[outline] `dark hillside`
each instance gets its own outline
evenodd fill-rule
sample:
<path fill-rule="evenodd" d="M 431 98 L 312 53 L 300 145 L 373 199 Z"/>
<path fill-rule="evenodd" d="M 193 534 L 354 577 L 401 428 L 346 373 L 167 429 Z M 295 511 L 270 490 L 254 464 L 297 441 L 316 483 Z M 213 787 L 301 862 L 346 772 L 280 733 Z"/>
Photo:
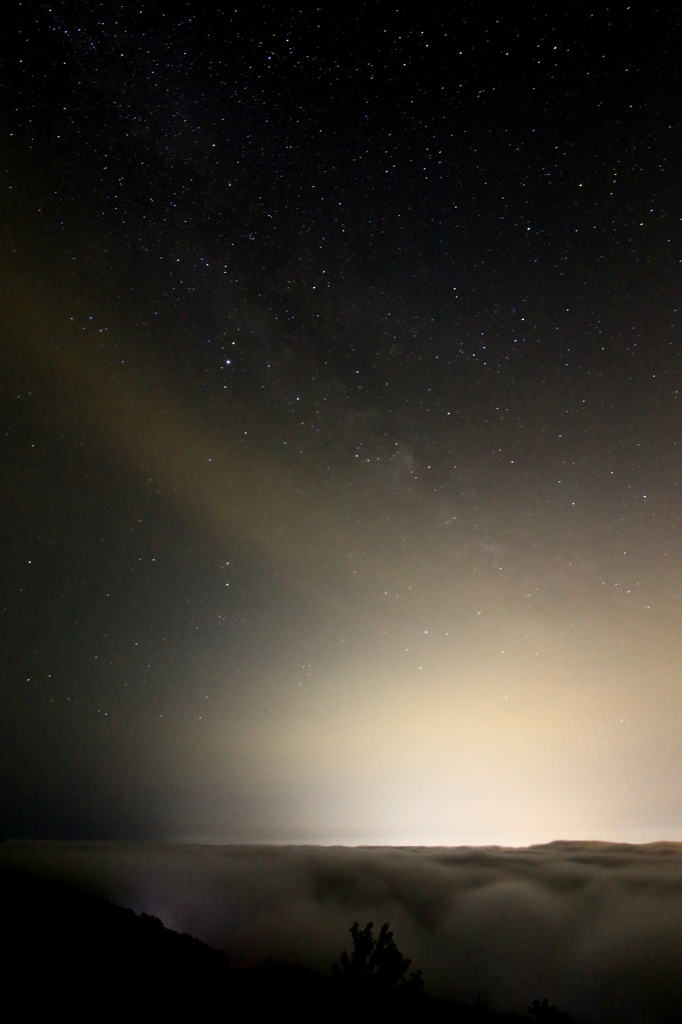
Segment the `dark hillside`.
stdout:
<path fill-rule="evenodd" d="M 295 1013 L 297 1020 L 354 1021 L 390 1016 L 391 1020 L 478 1021 L 521 1021 L 526 1019 L 514 1014 L 498 1016 L 479 1008 L 441 1002 L 414 987 L 390 988 L 323 976 L 306 968 L 269 963 L 263 967 L 242 972 L 230 971 L 226 955 L 187 935 L 168 930 L 157 918 L 131 911 L 51 881 L 4 872 L 0 877 L 0 898 L 4 971 L 3 1004 L 21 1008 L 21 1019 L 48 1019 L 56 1013 L 73 1020 L 160 1019 L 224 1019 L 250 1017 L 258 1020 Z"/>
<path fill-rule="evenodd" d="M 158 919 L 126 909 L 48 881 L 8 874 L 0 875 L 0 904 L 2 908 L 3 965 L 7 974 L 3 993 L 15 1005 L 21 1003 L 23 1019 L 38 1019 L 38 1015 L 50 1009 L 99 1020 L 138 1008 L 135 1013 L 178 1012 L 211 1005 L 217 1000 L 225 1004 L 228 982 L 228 957 L 191 937 L 166 929 Z"/>

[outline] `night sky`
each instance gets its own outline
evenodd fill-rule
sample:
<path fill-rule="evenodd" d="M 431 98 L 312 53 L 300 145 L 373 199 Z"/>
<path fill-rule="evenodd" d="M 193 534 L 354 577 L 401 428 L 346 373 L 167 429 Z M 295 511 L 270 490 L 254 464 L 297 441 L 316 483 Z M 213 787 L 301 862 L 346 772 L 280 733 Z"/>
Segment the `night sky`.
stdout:
<path fill-rule="evenodd" d="M 1 302 L 0 408 L 2 712 L 0 719 L 0 833 L 10 837 L 217 839 L 236 842 L 524 843 L 563 839 L 682 839 L 682 473 L 682 176 L 680 18 L 653 4 L 372 4 L 281 10 L 269 5 L 12 3 L 0 46 Z"/>

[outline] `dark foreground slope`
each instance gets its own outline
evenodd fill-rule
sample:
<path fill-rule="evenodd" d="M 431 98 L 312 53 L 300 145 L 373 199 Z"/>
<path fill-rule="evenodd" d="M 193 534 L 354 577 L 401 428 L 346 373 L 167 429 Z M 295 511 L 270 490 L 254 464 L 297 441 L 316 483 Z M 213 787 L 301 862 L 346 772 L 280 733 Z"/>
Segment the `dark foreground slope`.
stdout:
<path fill-rule="evenodd" d="M 247 972 L 230 972 L 226 956 L 192 937 L 166 929 L 158 919 L 126 909 L 50 881 L 6 873 L 0 875 L 0 903 L 2 944 L 3 1008 L 14 1019 L 48 1019 L 57 1014 L 76 1020 L 160 1020 L 252 1018 L 258 1020 L 285 1015 L 302 1020 L 346 1021 L 378 1019 L 461 1022 L 474 1021 L 523 1021 L 518 1015 L 495 1016 L 481 1009 L 440 1002 L 419 991 L 355 989 L 303 968 L 271 964 Z"/>
<path fill-rule="evenodd" d="M 227 957 L 190 936 L 167 930 L 158 919 L 126 909 L 50 881 L 3 873 L 0 877 L 0 897 L 5 999 L 21 1007 L 21 1019 L 37 1019 L 47 1011 L 57 1011 L 81 1018 L 104 1019 L 132 1011 L 142 1014 L 173 1011 L 178 1014 L 198 1002 L 208 1005 L 226 993 L 229 979 Z"/>

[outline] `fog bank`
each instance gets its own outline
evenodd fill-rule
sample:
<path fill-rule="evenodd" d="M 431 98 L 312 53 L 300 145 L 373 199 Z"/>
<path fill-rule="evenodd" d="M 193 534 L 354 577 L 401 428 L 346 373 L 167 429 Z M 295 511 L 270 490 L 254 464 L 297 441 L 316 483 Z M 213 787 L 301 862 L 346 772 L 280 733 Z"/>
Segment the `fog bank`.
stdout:
<path fill-rule="evenodd" d="M 214 846 L 167 844 L 10 842 L 0 847 L 0 867 L 12 867 L 72 882 L 92 893 L 161 918 L 167 927 L 187 932 L 225 951 L 235 967 L 259 964 L 269 957 L 326 971 L 348 941 L 348 928 L 353 920 L 391 923 L 399 948 L 424 970 L 427 989 L 435 995 L 473 1000 L 479 992 L 495 1009 L 524 1011 L 532 999 L 546 997 L 580 1020 L 634 1024 L 680 1020 L 682 1007 L 682 843 L 657 843 L 640 846 L 589 842 L 561 842 L 519 849 L 493 847 L 389 848 Z"/>

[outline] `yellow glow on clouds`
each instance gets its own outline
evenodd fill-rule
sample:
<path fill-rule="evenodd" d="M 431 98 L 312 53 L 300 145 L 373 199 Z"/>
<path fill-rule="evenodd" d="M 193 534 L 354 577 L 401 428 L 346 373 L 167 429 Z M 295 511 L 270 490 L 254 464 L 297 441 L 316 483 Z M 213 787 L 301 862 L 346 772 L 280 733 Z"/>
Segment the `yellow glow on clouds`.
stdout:
<path fill-rule="evenodd" d="M 252 716 L 222 726 L 214 740 L 231 765 L 238 764 L 244 788 L 271 795 L 271 839 L 402 844 L 496 843 L 514 845 L 571 837 L 650 838 L 675 829 L 676 779 L 665 775 L 665 765 L 674 757 L 674 725 L 680 721 L 680 706 L 668 700 L 671 728 L 662 731 L 656 715 L 643 709 L 638 690 L 656 684 L 644 676 L 642 666 L 612 661 L 610 679 L 602 661 L 590 675 L 583 664 L 566 664 L 565 651 L 540 659 L 519 657 L 496 669 L 470 655 L 468 663 L 449 673 L 442 665 L 431 671 L 403 673 L 395 662 L 366 674 L 338 666 L 311 700 L 270 717 Z M 652 801 L 650 779 L 657 772 L 663 781 Z M 658 730 L 660 748 L 655 754 L 651 747 L 651 728 Z"/>
<path fill-rule="evenodd" d="M 422 496 L 418 504 L 403 506 L 388 488 L 328 486 L 311 459 L 295 471 L 260 450 L 257 441 L 211 425 L 162 384 L 162 374 L 113 365 L 106 352 L 88 349 L 72 334 L 66 308 L 40 300 L 27 283 L 4 289 L 17 364 L 61 382 L 62 424 L 88 422 L 100 443 L 139 477 L 155 477 L 165 501 L 218 543 L 230 537 L 268 563 L 292 598 L 319 612 L 320 636 L 313 678 L 289 679 L 276 649 L 267 652 L 259 684 L 193 740 L 197 781 L 184 818 L 227 839 L 394 843 L 526 843 L 562 838 L 674 838 L 682 822 L 679 778 L 682 690 L 676 644 L 681 628 L 676 573 L 650 575 L 647 545 L 627 545 L 632 587 L 604 586 L 611 569 L 586 520 L 564 536 L 536 515 L 532 532 L 515 511 L 523 496 L 500 496 L 490 526 L 444 531 L 441 498 Z M 207 651 L 205 671 L 220 675 L 220 655 Z M 341 651 L 340 633 L 351 637 Z"/>

